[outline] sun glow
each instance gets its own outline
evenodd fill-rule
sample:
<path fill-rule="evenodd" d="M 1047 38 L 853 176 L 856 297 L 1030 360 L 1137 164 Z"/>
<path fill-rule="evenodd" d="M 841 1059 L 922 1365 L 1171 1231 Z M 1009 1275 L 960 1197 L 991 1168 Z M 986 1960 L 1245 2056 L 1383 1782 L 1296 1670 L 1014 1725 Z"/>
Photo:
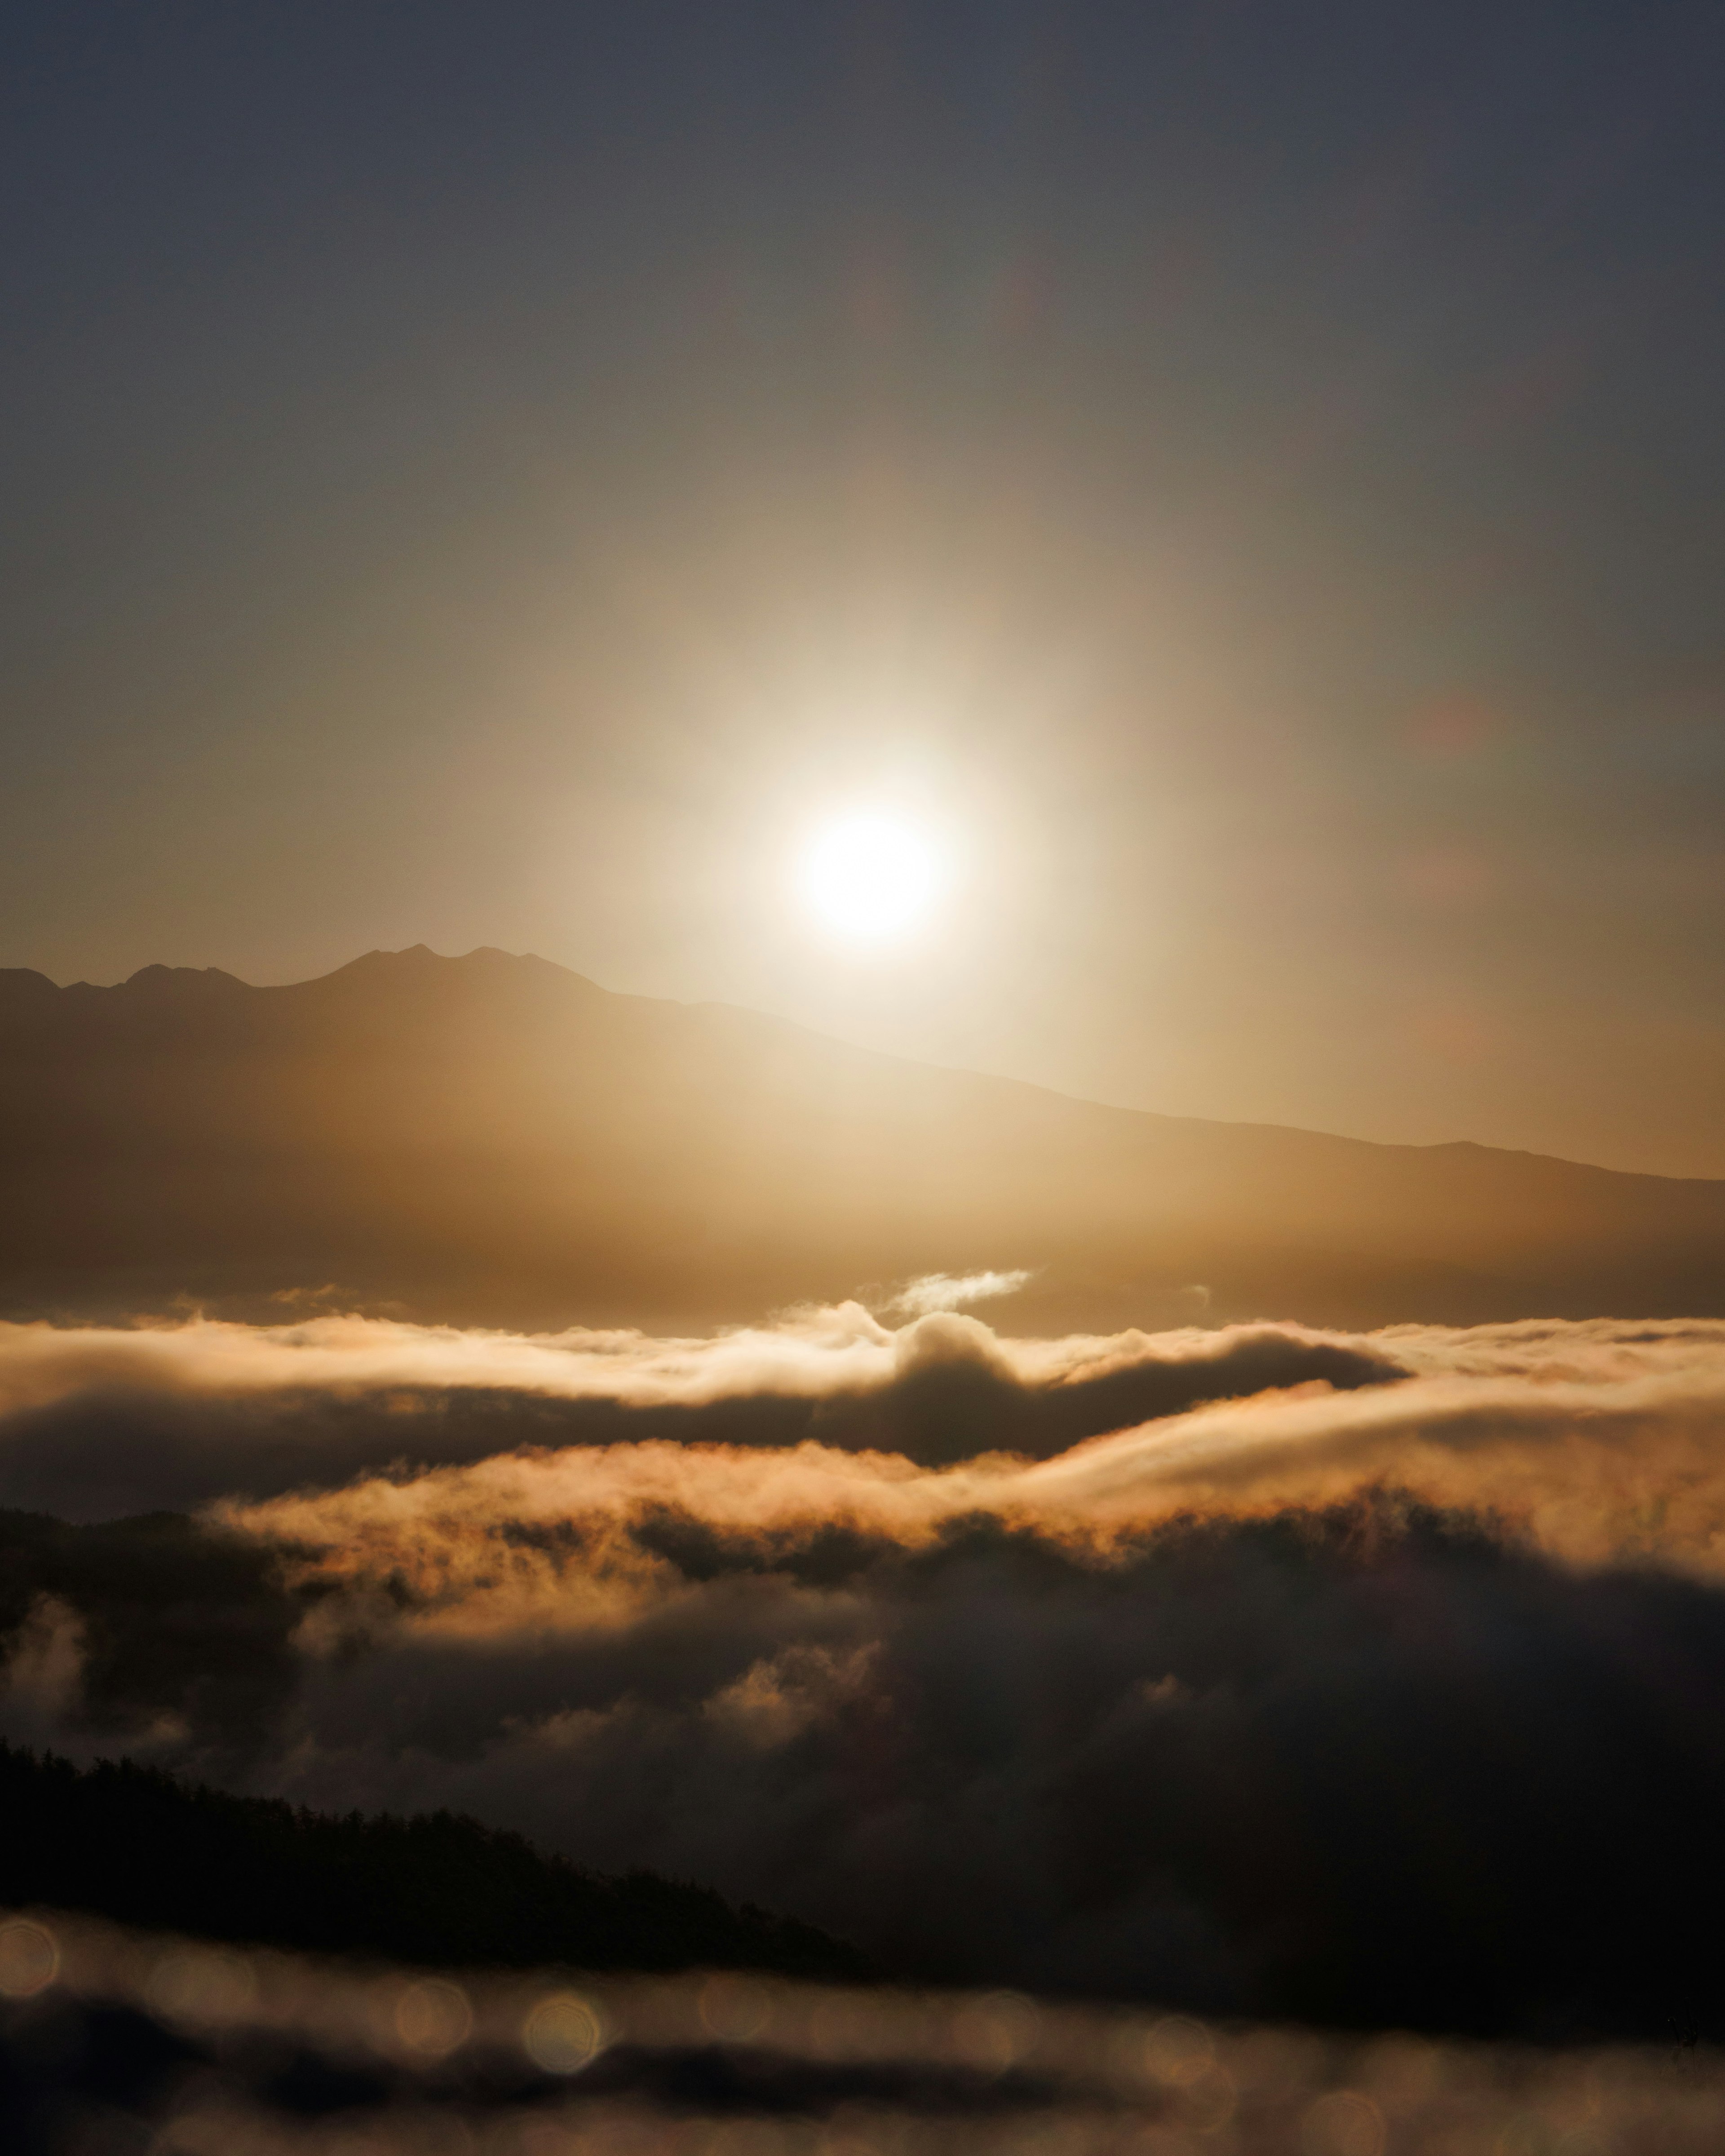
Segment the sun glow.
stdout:
<path fill-rule="evenodd" d="M 803 846 L 798 864 L 798 886 L 814 917 L 825 931 L 857 946 L 878 944 L 897 939 L 914 928 L 932 909 L 942 880 L 941 856 L 927 834 L 898 815 L 860 809 L 836 818 L 817 830 Z"/>

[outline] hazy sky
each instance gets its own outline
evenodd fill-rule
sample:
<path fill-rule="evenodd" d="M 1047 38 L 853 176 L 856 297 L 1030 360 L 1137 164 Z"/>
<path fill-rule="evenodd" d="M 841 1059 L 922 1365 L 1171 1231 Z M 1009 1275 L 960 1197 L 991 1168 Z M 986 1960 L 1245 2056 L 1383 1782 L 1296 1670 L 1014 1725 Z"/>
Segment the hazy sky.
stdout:
<path fill-rule="evenodd" d="M 378 945 L 531 949 L 620 989 L 770 1008 L 855 1039 L 1133 1105 L 1420 1140 L 1464 1137 L 1676 1172 L 1725 1174 L 1725 421 L 1723 12 L 1715 4 L 1153 4 L 1153 0 L 641 0 L 52 5 L 0 16 L 4 787 L 0 789 L 0 962 L 104 982 L 155 960 L 301 978 Z M 790 850 L 832 808 L 893 799 L 951 837 L 960 882 L 927 935 L 867 960 L 823 944 L 786 891 Z"/>

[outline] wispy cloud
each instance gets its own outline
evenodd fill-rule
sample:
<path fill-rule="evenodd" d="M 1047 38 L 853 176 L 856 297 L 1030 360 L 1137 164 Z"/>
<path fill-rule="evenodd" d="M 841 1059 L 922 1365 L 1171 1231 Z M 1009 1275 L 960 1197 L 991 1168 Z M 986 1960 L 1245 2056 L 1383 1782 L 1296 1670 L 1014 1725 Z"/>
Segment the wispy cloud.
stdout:
<path fill-rule="evenodd" d="M 914 1317 L 937 1312 L 965 1308 L 978 1303 L 1011 1296 L 1024 1287 L 1034 1276 L 1029 1269 L 1009 1270 L 982 1270 L 961 1276 L 932 1273 L 911 1281 L 884 1306 L 888 1311 Z"/>

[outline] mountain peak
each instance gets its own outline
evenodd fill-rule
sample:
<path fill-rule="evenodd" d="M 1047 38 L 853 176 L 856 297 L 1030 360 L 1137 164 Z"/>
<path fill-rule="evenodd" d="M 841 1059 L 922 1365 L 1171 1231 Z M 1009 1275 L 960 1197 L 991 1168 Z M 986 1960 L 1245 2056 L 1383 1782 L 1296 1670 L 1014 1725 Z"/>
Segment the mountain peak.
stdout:
<path fill-rule="evenodd" d="M 596 986 L 586 977 L 536 954 L 511 952 L 496 947 L 480 946 L 461 954 L 443 955 L 423 942 L 396 950 L 375 948 L 319 979 L 362 977 L 424 977 L 437 973 L 509 973 L 552 975 L 588 987 Z M 315 986 L 315 980 L 299 985 Z"/>
<path fill-rule="evenodd" d="M 137 970 L 121 984 L 124 988 L 156 994 L 167 993 L 187 994 L 219 993 L 245 988 L 247 984 L 227 972 L 213 968 L 171 967 L 154 963 Z"/>

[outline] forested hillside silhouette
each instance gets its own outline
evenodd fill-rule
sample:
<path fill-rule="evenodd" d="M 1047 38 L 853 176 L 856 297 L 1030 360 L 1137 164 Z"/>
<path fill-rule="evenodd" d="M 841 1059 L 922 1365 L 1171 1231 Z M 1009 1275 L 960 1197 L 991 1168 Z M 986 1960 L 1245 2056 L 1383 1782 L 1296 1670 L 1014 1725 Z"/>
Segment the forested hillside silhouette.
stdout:
<path fill-rule="evenodd" d="M 232 1796 L 123 1759 L 81 1770 L 67 1760 L 0 1743 L 0 1906 L 48 1905 L 207 1938 L 332 1953 L 358 1953 L 411 1964 L 522 1968 L 557 1963 L 586 1969 L 665 1972 L 697 1966 L 752 1969 L 804 1977 L 854 1978 L 869 1973 L 862 1957 L 813 1927 L 748 1906 L 734 1909 L 713 1891 L 643 1871 L 608 1878 L 539 1853 L 522 1837 L 446 1811 L 410 1816 L 317 1814 L 280 1801 Z"/>

